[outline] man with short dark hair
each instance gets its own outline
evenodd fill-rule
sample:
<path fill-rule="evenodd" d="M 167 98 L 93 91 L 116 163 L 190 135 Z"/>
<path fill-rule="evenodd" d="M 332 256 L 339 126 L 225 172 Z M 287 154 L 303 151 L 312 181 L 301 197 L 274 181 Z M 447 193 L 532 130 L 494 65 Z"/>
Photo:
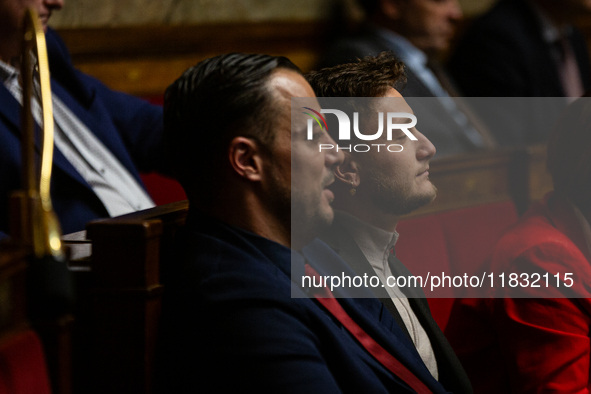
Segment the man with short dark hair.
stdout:
<path fill-rule="evenodd" d="M 394 392 L 445 393 L 443 387 L 430 375 L 413 346 L 380 303 L 364 288 L 359 292 L 371 297 L 357 300 L 348 298 L 348 288 L 304 287 L 303 277 L 320 278 L 331 269 L 340 275 L 355 274 L 327 245 L 313 238 L 333 221 L 332 192 L 327 188 L 334 180 L 333 172 L 344 157 L 336 151 L 319 152 L 318 144 L 334 142 L 324 130 L 315 127 L 308 138 L 306 117 L 300 108 L 291 106 L 292 98 L 307 97 L 307 107 L 314 111 L 321 111 L 312 90 L 295 66 L 286 59 L 262 55 L 228 54 L 205 60 L 187 71 L 167 90 L 165 101 L 165 131 L 169 154 L 191 204 L 186 228 L 179 234 L 178 263 L 170 267 L 165 298 L 161 389 L 166 392 L 196 392 L 327 393 Z"/>
<path fill-rule="evenodd" d="M 415 140 L 400 130 L 394 131 L 390 142 L 386 138 L 386 132 L 371 146 L 394 142 L 402 148 L 395 151 L 371 149 L 367 151 L 345 150 L 345 161 L 335 169 L 336 182 L 330 187 L 334 194 L 335 219 L 332 226 L 320 238 L 327 243 L 360 275 L 378 276 L 383 286 L 374 288 L 376 294 L 395 318 L 401 328 L 412 341 L 429 371 L 446 389 L 455 393 L 472 393 L 470 383 L 461 365 L 443 334 L 432 317 L 424 294 L 419 287 L 402 292 L 398 288 L 387 285 L 387 278 L 394 276 L 409 276 L 411 272 L 395 257 L 394 246 L 398 238 L 396 227 L 401 216 L 433 201 L 436 195 L 436 189 L 429 179 L 429 162 L 435 153 L 435 146 L 413 126 L 410 130 Z M 322 104 L 325 97 L 374 97 L 364 107 L 357 103 L 360 118 L 359 130 L 365 135 L 373 133 L 377 128 L 377 113 L 413 113 L 411 109 L 394 86 L 400 86 L 405 78 L 403 64 L 390 54 L 384 53 L 377 57 L 367 57 L 355 63 L 337 66 L 308 74 L 307 78 Z M 339 144 L 338 128 L 328 125 L 331 135 Z"/>

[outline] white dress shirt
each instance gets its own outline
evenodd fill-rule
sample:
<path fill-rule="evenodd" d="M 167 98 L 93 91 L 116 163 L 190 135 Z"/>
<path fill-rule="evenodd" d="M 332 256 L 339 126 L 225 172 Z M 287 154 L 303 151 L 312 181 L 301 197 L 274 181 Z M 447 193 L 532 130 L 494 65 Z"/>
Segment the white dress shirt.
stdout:
<path fill-rule="evenodd" d="M 388 292 L 402 319 L 421 358 L 435 379 L 438 379 L 438 368 L 433 349 L 429 338 L 410 305 L 408 300 L 398 287 L 386 287 L 386 278 L 393 276 L 387 259 L 398 238 L 398 233 L 385 231 L 369 224 L 343 211 L 335 210 L 335 214 L 346 229 L 350 233 Z"/>
<path fill-rule="evenodd" d="M 90 186 L 107 210 L 110 216 L 117 216 L 155 206 L 149 195 L 114 155 L 88 128 L 54 93 L 52 99 L 55 124 L 54 140 L 55 146 L 68 160 L 75 169 Z M 10 65 L 0 61 L 0 80 L 22 106 L 22 90 L 19 80 L 19 71 Z M 32 102 L 33 108 L 33 117 L 38 125 L 42 125 L 42 109 L 37 98 L 34 93 Z M 39 92 L 39 87 L 36 83 L 34 91 Z"/>

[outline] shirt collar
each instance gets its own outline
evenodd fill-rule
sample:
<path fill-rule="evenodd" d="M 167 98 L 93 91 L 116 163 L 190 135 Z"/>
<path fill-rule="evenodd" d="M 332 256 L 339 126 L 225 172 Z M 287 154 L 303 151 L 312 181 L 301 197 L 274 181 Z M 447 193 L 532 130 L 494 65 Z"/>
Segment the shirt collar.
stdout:
<path fill-rule="evenodd" d="M 429 59 L 426 54 L 415 46 L 406 38 L 392 31 L 376 26 L 371 26 L 375 33 L 387 42 L 390 48 L 395 52 L 396 56 L 410 68 L 420 67 L 421 68 L 425 68 Z"/>
<path fill-rule="evenodd" d="M 397 232 L 391 232 L 381 229 L 361 220 L 358 218 L 343 211 L 335 210 L 335 216 L 345 228 L 353 237 L 367 259 L 374 268 L 384 270 L 390 253 L 398 239 L 399 235 Z"/>
<path fill-rule="evenodd" d="M 0 82 L 1 80 L 3 84 L 4 83 L 10 79 L 18 77 L 20 71 L 11 65 L 0 60 Z"/>
<path fill-rule="evenodd" d="M 566 37 L 570 35 L 572 31 L 572 26 L 565 26 L 564 28 L 560 29 L 553 23 L 545 12 L 536 4 L 532 1 L 528 1 L 528 2 L 534 13 L 534 14 L 540 25 L 543 38 L 546 43 L 553 44 L 560 40 L 561 38 Z"/>

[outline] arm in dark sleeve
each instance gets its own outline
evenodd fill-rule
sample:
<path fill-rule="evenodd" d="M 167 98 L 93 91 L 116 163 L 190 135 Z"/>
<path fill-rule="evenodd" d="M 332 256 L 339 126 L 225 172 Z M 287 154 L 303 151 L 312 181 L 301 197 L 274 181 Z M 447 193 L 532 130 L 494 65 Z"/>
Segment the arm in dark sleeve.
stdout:
<path fill-rule="evenodd" d="M 167 357 L 163 360 L 167 365 L 163 386 L 169 390 L 174 387 L 176 392 L 197 392 L 205 387 L 212 387 L 214 392 L 229 392 L 286 393 L 341 393 L 321 354 L 317 337 L 302 318 L 290 307 L 266 300 L 235 300 L 219 304 L 214 308 L 201 309 L 199 316 L 186 316 L 181 331 L 185 334 L 168 336 Z"/>
<path fill-rule="evenodd" d="M 69 52 L 64 43 L 57 33 L 49 28 L 46 35 L 52 77 L 66 87 L 70 94 L 74 97 L 84 106 L 90 107 L 92 102 L 92 111 L 96 110 L 97 106 L 101 106 L 99 111 L 101 115 L 107 114 L 108 118 L 106 121 L 112 122 L 124 143 L 126 148 L 138 169 L 143 172 L 157 171 L 166 174 L 170 173 L 164 156 L 163 141 L 163 107 L 152 105 L 143 100 L 124 93 L 113 91 L 96 79 L 77 70 L 72 64 Z"/>

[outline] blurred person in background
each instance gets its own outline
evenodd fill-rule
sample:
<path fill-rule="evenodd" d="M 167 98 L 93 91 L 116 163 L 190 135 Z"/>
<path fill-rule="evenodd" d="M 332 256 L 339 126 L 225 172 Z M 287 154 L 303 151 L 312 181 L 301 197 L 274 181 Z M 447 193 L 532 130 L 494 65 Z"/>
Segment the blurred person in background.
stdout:
<path fill-rule="evenodd" d="M 465 95 L 471 97 L 509 97 L 513 98 L 528 97 L 565 97 L 573 99 L 539 100 L 499 99 L 489 102 L 480 114 L 494 134 L 500 145 L 528 145 L 547 142 L 552 125 L 569 102 L 591 89 L 591 68 L 586 40 L 573 23 L 578 16 L 591 14 L 591 3 L 585 0 L 556 1 L 552 0 L 501 0 L 489 11 L 474 21 L 464 33 L 449 61 L 448 68 L 452 76 Z"/>
<path fill-rule="evenodd" d="M 497 274 L 528 274 L 528 284 L 522 276 L 518 286 L 496 284 L 492 294 L 495 298 L 467 298 L 456 301 L 446 329 L 446 334 L 466 369 L 477 393 L 587 393 L 591 388 L 591 293 L 588 288 L 591 276 L 591 99 L 584 97 L 571 104 L 564 112 L 556 124 L 549 141 L 547 167 L 553 178 L 554 191 L 546 195 L 542 201 L 532 206 L 495 246 L 487 271 Z M 541 275 L 535 283 L 536 274 Z"/>
<path fill-rule="evenodd" d="M 422 120 L 421 131 L 437 146 L 439 158 L 463 152 L 469 152 L 494 147 L 496 143 L 490 134 L 467 106 L 448 98 L 452 96 L 460 96 L 452 81 L 437 61 L 437 57 L 448 49 L 451 40 L 455 32 L 456 24 L 462 19 L 462 12 L 457 0 L 358 0 L 366 15 L 366 20 L 359 30 L 349 36 L 337 39 L 321 57 L 318 68 L 353 62 L 366 56 L 375 56 L 384 51 L 390 51 L 406 65 L 407 84 L 400 92 L 406 99 L 416 97 L 441 99 L 408 100 L 413 109 Z"/>
<path fill-rule="evenodd" d="M 591 88 L 591 70 L 587 45 L 581 32 L 572 24 L 577 16 L 591 13 L 591 3 L 583 0 L 554 1 L 550 0 L 500 0 L 492 9 L 472 23 L 470 28 L 464 34 L 449 62 L 449 69 L 455 80 L 467 96 L 482 97 L 580 97 Z"/>
<path fill-rule="evenodd" d="M 51 75 L 52 96 L 55 124 L 55 145 L 51 192 L 53 206 L 65 234 L 83 230 L 87 222 L 96 218 L 116 216 L 155 206 L 139 177 L 139 171 L 166 170 L 162 145 L 162 109 L 137 98 L 111 90 L 95 79 L 76 70 L 72 64 L 68 50 L 56 32 L 47 26 L 50 15 L 64 6 L 64 0 L 0 0 L 0 83 L 0 238 L 5 237 L 8 230 L 8 198 L 11 191 L 21 188 L 21 141 L 20 119 L 22 96 L 20 72 L 23 23 L 26 7 L 32 7 L 38 13 L 45 32 Z M 33 104 L 33 115 L 38 126 L 42 120 L 40 104 L 37 97 Z"/>

